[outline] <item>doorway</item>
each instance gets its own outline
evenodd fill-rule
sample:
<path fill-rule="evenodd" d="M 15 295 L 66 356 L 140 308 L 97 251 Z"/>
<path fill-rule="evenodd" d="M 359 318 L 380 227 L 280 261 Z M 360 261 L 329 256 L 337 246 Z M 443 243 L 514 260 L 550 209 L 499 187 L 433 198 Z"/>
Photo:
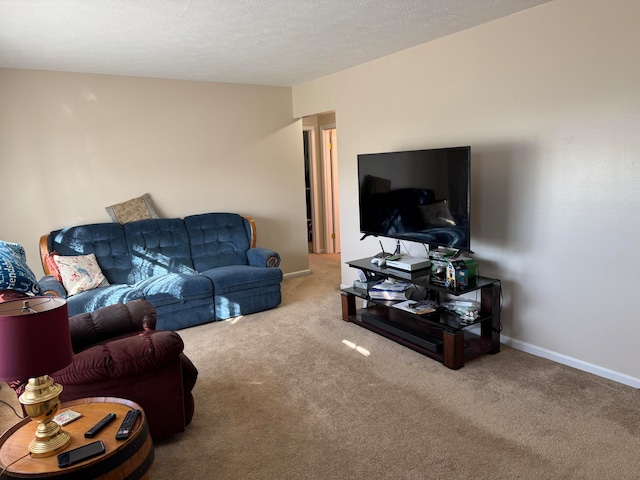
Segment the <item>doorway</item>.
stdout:
<path fill-rule="evenodd" d="M 303 134 L 307 223 L 309 253 L 340 253 L 340 228 L 338 180 L 338 163 L 337 132 L 334 113 L 303 117 Z"/>

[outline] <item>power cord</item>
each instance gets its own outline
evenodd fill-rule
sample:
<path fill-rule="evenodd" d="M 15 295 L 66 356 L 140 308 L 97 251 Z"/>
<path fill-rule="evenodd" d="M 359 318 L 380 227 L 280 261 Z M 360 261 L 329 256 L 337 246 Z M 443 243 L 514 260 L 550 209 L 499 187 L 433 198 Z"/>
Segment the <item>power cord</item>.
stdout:
<path fill-rule="evenodd" d="M 24 418 L 18 414 L 16 410 L 12 405 L 7 402 L 3 400 L 0 400 L 0 404 L 1 403 L 9 407 L 17 417 L 21 419 Z"/>
<path fill-rule="evenodd" d="M 10 467 L 19 461 L 31 455 L 28 453 L 20 457 L 7 465 L 0 470 L 0 478 L 2 478 L 5 471 Z"/>

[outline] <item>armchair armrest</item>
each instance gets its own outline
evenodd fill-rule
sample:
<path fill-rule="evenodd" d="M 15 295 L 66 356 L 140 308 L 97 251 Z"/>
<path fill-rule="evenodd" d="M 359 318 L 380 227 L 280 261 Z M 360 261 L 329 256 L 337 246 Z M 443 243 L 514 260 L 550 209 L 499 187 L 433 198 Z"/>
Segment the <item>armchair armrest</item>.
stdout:
<path fill-rule="evenodd" d="M 255 248 L 250 248 L 247 252 L 248 261 L 250 266 L 269 267 L 278 267 L 281 261 L 280 257 L 278 253 L 272 250 L 266 248 L 260 247 L 253 247 Z"/>
<path fill-rule="evenodd" d="M 155 330 L 157 319 L 154 307 L 147 300 L 134 300 L 123 304 L 115 304 L 100 308 L 92 312 L 79 314 L 69 318 L 70 330 L 73 350 L 77 353 L 92 345 L 129 333 Z"/>
<path fill-rule="evenodd" d="M 29 296 L 26 293 L 15 290 L 7 289 L 0 289 L 0 303 L 12 300 L 26 298 Z"/>
<path fill-rule="evenodd" d="M 176 332 L 168 331 L 151 331 L 111 340 L 94 346 L 74 355 L 71 364 L 52 374 L 57 381 L 63 385 L 77 385 L 88 384 L 106 380 L 122 379 L 139 375 L 151 371 L 155 371 L 167 364 L 180 358 L 184 345 L 182 339 Z"/>
<path fill-rule="evenodd" d="M 37 281 L 45 295 L 60 297 L 66 299 L 68 295 L 62 283 L 55 278 L 51 275 L 46 275 Z"/>

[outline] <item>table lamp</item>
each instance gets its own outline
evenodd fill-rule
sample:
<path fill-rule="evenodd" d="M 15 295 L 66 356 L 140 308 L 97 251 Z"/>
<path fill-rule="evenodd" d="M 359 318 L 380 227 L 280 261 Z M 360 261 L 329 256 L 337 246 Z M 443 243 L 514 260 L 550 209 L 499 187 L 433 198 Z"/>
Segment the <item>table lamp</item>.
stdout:
<path fill-rule="evenodd" d="M 29 378 L 26 388 L 19 400 L 28 416 L 38 423 L 34 438 L 28 447 L 32 457 L 46 457 L 54 455 L 66 448 L 71 442 L 70 434 L 62 429 L 52 420 L 59 408 L 59 396 L 63 389 L 46 373 L 58 371 L 71 363 L 73 357 L 66 300 L 56 297 L 26 297 L 0 303 L 0 381 L 23 380 Z"/>

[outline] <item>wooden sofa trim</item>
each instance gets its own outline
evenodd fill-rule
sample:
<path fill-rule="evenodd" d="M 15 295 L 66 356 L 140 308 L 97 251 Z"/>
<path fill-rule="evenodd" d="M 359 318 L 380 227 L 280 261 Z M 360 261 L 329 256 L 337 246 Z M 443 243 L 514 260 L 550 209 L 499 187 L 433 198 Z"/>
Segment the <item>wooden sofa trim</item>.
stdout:
<path fill-rule="evenodd" d="M 257 243 L 257 231 L 255 222 L 252 217 L 243 215 L 242 217 L 246 220 L 247 220 L 250 226 L 251 236 L 250 248 L 255 248 Z"/>
<path fill-rule="evenodd" d="M 50 275 L 51 273 L 45 261 L 45 255 L 49 254 L 48 245 L 48 240 L 49 234 L 45 234 L 40 237 L 39 244 L 40 257 L 42 265 L 45 275 Z"/>

